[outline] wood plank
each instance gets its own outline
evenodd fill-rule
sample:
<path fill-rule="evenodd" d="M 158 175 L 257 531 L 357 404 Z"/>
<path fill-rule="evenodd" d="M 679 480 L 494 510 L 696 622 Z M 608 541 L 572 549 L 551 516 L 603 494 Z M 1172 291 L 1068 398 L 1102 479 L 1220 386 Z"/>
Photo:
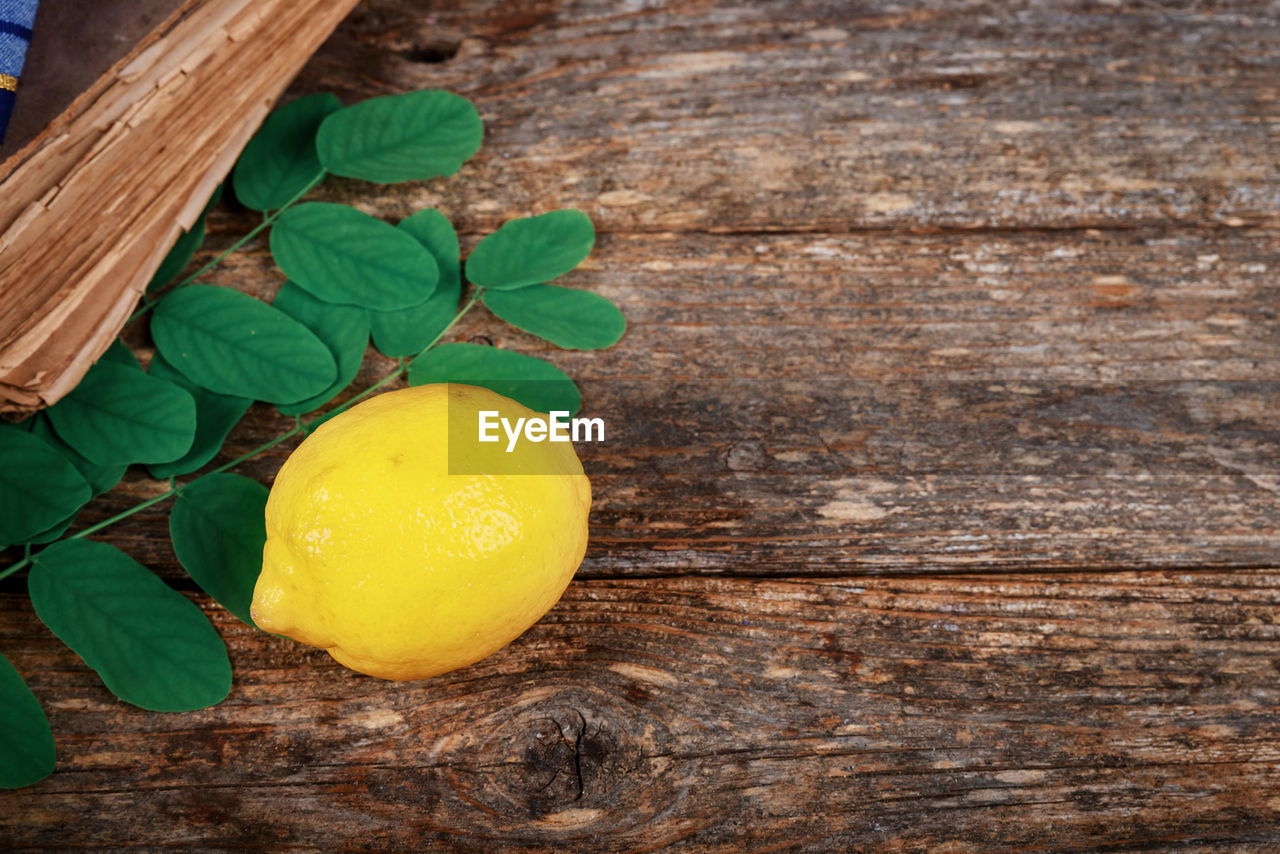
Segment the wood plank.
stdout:
<path fill-rule="evenodd" d="M 350 97 L 431 86 L 453 89 L 477 100 L 489 129 L 487 144 L 461 186 L 390 189 L 377 210 L 394 209 L 406 199 L 470 198 L 492 203 L 476 212 L 485 223 L 566 203 L 588 210 L 604 230 L 797 230 L 1115 227 L 1172 223 L 1213 226 L 1277 225 L 1280 200 L 1275 79 L 1280 75 L 1280 21 L 1269 4 L 1249 1 L 1180 6 L 1079 1 L 1048 4 L 914 2 L 885 9 L 850 3 L 575 2 L 571 6 L 542 0 L 458 4 L 424 13 L 415 0 L 381 0 L 343 26 L 298 82 L 299 91 L 335 87 Z"/>
<path fill-rule="evenodd" d="M 209 612 L 232 649 L 237 681 L 231 699 L 205 712 L 164 716 L 125 707 L 32 619 L 24 596 L 0 596 L 0 642 L 45 702 L 60 740 L 60 771 L 36 787 L 4 795 L 0 837 L 20 848 L 268 846 L 274 850 L 655 850 L 666 847 L 702 850 L 1076 850 L 1109 843 L 1129 850 L 1274 846 L 1280 840 L 1279 659 L 1280 572 L 1154 572 L 1060 576 L 839 579 L 778 582 L 704 578 L 578 581 L 546 619 L 507 649 L 476 666 L 426 682 L 395 684 L 358 676 L 333 664 L 324 653 L 251 631 L 215 607 Z"/>
<path fill-rule="evenodd" d="M 580 447 L 597 499 L 585 575 L 712 573 L 782 575 L 944 571 L 1276 565 L 1280 560 L 1280 335 L 1273 270 L 1280 266 L 1280 234 L 1267 229 L 1206 233 L 1164 230 L 1108 232 L 1086 237 L 1036 233 L 929 236 L 853 235 L 736 237 L 692 234 L 604 236 L 593 259 L 564 283 L 600 292 L 624 306 L 630 329 L 616 349 L 599 352 L 560 352 L 481 313 L 462 322 L 456 337 L 541 355 L 582 381 L 588 414 L 606 420 L 607 443 Z M 211 279 L 268 298 L 281 280 L 260 244 Z M 108 538 L 151 560 L 168 561 L 164 508 L 125 525 Z M 220 461 L 232 459 L 288 429 L 292 422 L 259 405 L 232 436 Z M 159 489 L 140 475 L 127 489 L 97 501 L 83 516 L 86 523 L 106 518 Z M 268 483 L 291 446 L 284 446 L 240 470 Z M 376 382 L 392 364 L 371 351 L 355 389 Z M 249 221 L 227 216 L 218 221 L 225 242 Z"/>
<path fill-rule="evenodd" d="M 438 205 L 460 225 L 467 247 L 508 217 L 572 205 L 590 212 L 602 235 L 595 256 L 565 282 L 618 300 L 632 325 L 616 350 L 562 354 L 477 316 L 457 336 L 547 356 L 582 381 L 589 409 L 618 427 L 616 443 L 584 451 L 596 490 L 592 550 L 564 600 L 526 636 L 484 663 L 422 684 L 395 685 L 353 675 L 318 652 L 250 631 L 196 595 L 230 645 L 237 683 L 229 701 L 204 712 L 164 717 L 122 706 L 34 619 L 17 578 L 0 583 L 0 643 L 49 708 L 62 756 L 55 776 L 0 803 L 0 839 L 25 848 L 268 848 L 272 850 L 1110 850 L 1257 851 L 1280 846 L 1277 519 L 1277 173 L 1274 104 L 1280 24 L 1265 4 L 911 4 L 891 13 L 847 3 L 458 3 L 428 11 L 410 0 L 363 3 L 291 88 L 294 93 L 335 89 L 348 98 L 434 85 L 472 96 L 489 124 L 485 148 L 456 178 L 378 191 L 337 180 L 322 195 L 394 220 L 421 206 Z M 108 538 L 190 593 L 169 549 L 161 507 L 114 528 Z M 212 280 L 268 297 L 280 281 L 258 242 Z M 289 423 L 258 406 L 227 445 L 237 456 Z M 84 514 L 92 522 L 161 487 L 135 476 Z M 213 218 L 210 252 L 227 245 L 254 221 L 226 211 Z M 287 445 L 241 469 L 269 483 Z M 389 366 L 370 353 L 365 384 Z"/>

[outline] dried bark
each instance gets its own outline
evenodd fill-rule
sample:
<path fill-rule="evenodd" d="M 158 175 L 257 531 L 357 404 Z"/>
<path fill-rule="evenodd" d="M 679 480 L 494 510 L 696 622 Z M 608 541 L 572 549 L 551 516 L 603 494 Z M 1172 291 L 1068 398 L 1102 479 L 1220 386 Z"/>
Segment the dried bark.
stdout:
<path fill-rule="evenodd" d="M 209 196 L 288 81 L 348 11 L 356 0 L 190 0 L 90 87 L 40 135 L 0 166 L 0 411 L 29 411 L 54 402 L 70 390 L 115 338 L 174 239 L 194 223 Z"/>

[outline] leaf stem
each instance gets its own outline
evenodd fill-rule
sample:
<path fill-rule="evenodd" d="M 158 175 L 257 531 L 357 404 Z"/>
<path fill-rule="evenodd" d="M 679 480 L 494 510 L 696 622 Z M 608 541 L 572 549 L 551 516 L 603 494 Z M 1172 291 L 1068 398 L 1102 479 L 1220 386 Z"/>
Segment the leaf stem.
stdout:
<path fill-rule="evenodd" d="M 302 432 L 304 428 L 300 425 L 295 425 L 286 432 L 232 460 L 200 476 L 201 477 L 224 472 L 256 456 L 261 453 L 274 447 Z M 189 484 L 177 487 L 175 491 L 179 492 Z"/>
<path fill-rule="evenodd" d="M 172 487 L 164 492 L 115 515 L 67 537 L 66 539 L 82 538 L 130 516 L 144 509 L 160 502 L 174 495 L 178 490 Z"/>
<path fill-rule="evenodd" d="M 323 173 L 300 191 L 280 208 L 268 215 L 264 213 L 263 221 L 210 261 L 172 287 L 167 289 L 165 293 L 182 288 L 190 284 L 220 263 L 254 237 L 275 222 L 285 212 L 325 178 L 327 173 Z M 127 319 L 126 324 L 135 320 L 155 306 L 164 295 L 147 298 L 143 304 Z"/>
<path fill-rule="evenodd" d="M 309 429 L 311 425 L 338 414 L 406 373 L 413 359 L 399 358 L 397 368 L 377 382 L 317 418 L 307 422 L 304 427 Z M 445 334 L 457 324 L 479 301 L 483 293 L 481 288 L 458 312 L 452 320 L 420 351 L 414 357 L 415 359 L 437 344 Z"/>
<path fill-rule="evenodd" d="M 484 288 L 477 288 L 476 292 L 471 298 L 458 312 L 455 316 L 414 358 L 420 356 L 439 342 L 447 332 L 449 332 L 481 299 L 484 293 Z"/>
<path fill-rule="evenodd" d="M 32 563 L 30 556 L 26 556 L 7 568 L 0 572 L 0 581 L 28 566 Z"/>

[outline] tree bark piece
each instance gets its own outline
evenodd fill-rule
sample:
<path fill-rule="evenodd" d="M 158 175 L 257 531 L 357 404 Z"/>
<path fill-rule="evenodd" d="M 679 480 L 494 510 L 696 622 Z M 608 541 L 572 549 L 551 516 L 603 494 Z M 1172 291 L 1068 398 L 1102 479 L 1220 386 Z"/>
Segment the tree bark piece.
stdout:
<path fill-rule="evenodd" d="M 151 276 L 178 235 L 194 223 L 207 198 L 292 77 L 356 1 L 345 0 L 190 0 L 81 96 L 39 136 L 0 167 L 0 411 L 29 411 L 54 402 L 70 390 L 120 331 Z"/>

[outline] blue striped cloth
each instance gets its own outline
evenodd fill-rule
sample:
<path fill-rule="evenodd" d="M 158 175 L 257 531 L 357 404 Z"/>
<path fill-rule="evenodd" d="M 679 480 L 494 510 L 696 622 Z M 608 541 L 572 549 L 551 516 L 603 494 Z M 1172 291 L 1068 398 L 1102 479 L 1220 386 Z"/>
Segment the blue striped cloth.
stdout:
<path fill-rule="evenodd" d="M 21 74 L 27 49 L 32 33 L 38 0 L 0 0 L 0 142 L 2 142 L 13 109 L 17 84 Z"/>

